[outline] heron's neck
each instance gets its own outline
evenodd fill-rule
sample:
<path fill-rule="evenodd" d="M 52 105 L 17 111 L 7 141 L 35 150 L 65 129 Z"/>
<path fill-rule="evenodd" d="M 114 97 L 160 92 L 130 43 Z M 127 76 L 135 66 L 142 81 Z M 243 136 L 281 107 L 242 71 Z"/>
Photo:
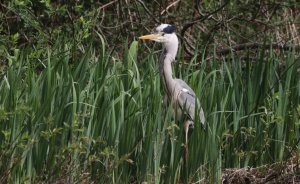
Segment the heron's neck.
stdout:
<path fill-rule="evenodd" d="M 171 94 L 174 89 L 174 80 L 172 74 L 172 68 L 171 63 L 175 60 L 176 52 L 175 55 L 170 53 L 165 49 L 164 50 L 161 56 L 159 67 L 160 75 L 165 89 L 167 93 Z"/>
<path fill-rule="evenodd" d="M 169 55 L 173 58 L 174 61 L 177 53 L 178 47 L 178 41 L 176 36 L 176 40 L 172 41 L 174 42 L 165 43 L 164 46 L 164 52 L 168 54 Z"/>

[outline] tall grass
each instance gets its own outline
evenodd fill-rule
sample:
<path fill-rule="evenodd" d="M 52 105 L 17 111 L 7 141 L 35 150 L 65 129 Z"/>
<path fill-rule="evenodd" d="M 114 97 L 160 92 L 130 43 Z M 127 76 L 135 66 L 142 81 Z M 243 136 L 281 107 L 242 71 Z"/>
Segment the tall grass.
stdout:
<path fill-rule="evenodd" d="M 134 42 L 129 45 L 125 44 L 122 58 L 118 57 L 114 51 L 107 49 L 101 36 L 99 35 L 101 42 L 96 51 L 93 47 L 87 47 L 80 55 L 73 52 L 73 46 L 67 43 L 59 42 L 51 48 L 46 49 L 44 64 L 45 68 L 37 71 L 28 56 L 29 52 L 25 50 L 6 55 L 9 63 L 0 83 L 0 146 L 0 181 L 10 183 L 30 183 L 64 181 L 83 183 L 95 182 L 123 183 L 136 182 L 163 183 L 194 182 L 211 183 L 220 182 L 222 169 L 228 167 L 237 167 L 256 166 L 286 159 L 299 136 L 299 120 L 300 88 L 298 66 L 294 56 L 298 54 L 291 50 L 287 55 L 286 60 L 282 60 L 272 51 L 261 50 L 254 60 L 249 58 L 246 62 L 234 56 L 226 60 L 215 60 L 209 63 L 201 61 L 201 67 L 193 64 L 200 63 L 193 58 L 187 68 L 179 58 L 175 73 L 189 83 L 199 97 L 207 118 L 207 131 L 203 132 L 198 122 L 189 139 L 189 161 L 185 168 L 183 153 L 183 137 L 182 124 L 173 120 L 170 107 L 162 107 L 162 92 L 157 66 L 157 62 L 159 55 Z"/>

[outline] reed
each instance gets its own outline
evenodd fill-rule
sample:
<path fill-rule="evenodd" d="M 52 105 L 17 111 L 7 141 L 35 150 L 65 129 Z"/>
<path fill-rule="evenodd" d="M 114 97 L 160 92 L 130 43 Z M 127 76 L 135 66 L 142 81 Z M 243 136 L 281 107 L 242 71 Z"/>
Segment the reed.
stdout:
<path fill-rule="evenodd" d="M 235 55 L 230 59 L 223 60 L 217 59 L 207 64 L 203 58 L 200 67 L 194 64 L 200 62 L 193 58 L 187 67 L 180 58 L 174 68 L 176 75 L 181 77 L 190 84 L 199 97 L 207 118 L 207 132 L 203 131 L 197 123 L 189 139 L 189 154 L 188 168 L 184 168 L 182 124 L 174 121 L 170 107 L 162 107 L 163 98 L 157 66 L 158 54 L 147 51 L 135 41 L 130 44 L 124 43 L 123 56 L 119 57 L 116 52 L 107 48 L 100 33 L 99 36 L 100 44 L 96 50 L 92 46 L 86 47 L 82 54 L 76 54 L 71 44 L 60 41 L 52 48 L 45 49 L 44 69 L 37 71 L 28 56 L 30 52 L 23 50 L 5 56 L 9 62 L 8 68 L 1 77 L 0 106 L 0 181 L 8 183 L 32 183 L 62 181 L 85 183 L 93 181 L 115 183 L 143 182 L 154 183 L 179 183 L 183 181 L 205 183 L 220 182 L 222 169 L 230 167 L 253 167 L 286 159 L 299 138 L 299 126 L 300 78 L 297 69 L 299 65 L 294 56 L 300 53 L 290 50 L 284 62 L 272 51 L 261 50 L 255 59 L 242 60 Z"/>

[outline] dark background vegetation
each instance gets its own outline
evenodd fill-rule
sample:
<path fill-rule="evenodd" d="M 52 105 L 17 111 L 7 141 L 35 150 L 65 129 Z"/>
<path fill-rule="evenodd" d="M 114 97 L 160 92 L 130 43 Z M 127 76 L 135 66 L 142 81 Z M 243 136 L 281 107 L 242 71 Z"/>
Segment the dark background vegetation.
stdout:
<path fill-rule="evenodd" d="M 42 1 L 34 0 L 26 0 L 24 1 L 5 1 L 1 3 L 1 41 L 5 48 L 9 51 L 16 47 L 21 48 L 34 47 L 38 55 L 40 47 L 51 46 L 60 37 L 68 34 L 69 41 L 78 44 L 84 43 L 95 37 L 96 31 L 105 36 L 106 44 L 117 49 L 122 48 L 124 40 L 134 40 L 140 35 L 151 31 L 157 25 L 161 23 L 169 23 L 177 25 L 178 33 L 185 48 L 185 56 L 192 57 L 194 53 L 202 50 L 206 48 L 207 55 L 210 56 L 215 52 L 220 55 L 230 53 L 231 50 L 243 50 L 247 48 L 256 48 L 264 45 L 287 50 L 292 46 L 299 45 L 300 42 L 299 37 L 299 4 L 296 0 L 292 1 L 200 1 L 182 1 L 178 0 L 170 1 L 145 1 L 139 0 L 133 1 L 127 0 L 121 1 L 117 0 L 111 1 L 54 1 L 46 0 Z M 95 47 L 98 43 L 95 39 Z"/>

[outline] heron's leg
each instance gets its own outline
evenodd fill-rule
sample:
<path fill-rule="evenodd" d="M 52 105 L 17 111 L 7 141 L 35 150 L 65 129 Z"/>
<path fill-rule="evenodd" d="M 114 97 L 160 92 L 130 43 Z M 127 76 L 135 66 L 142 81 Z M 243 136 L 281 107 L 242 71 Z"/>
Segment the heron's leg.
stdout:
<path fill-rule="evenodd" d="M 185 158 L 187 162 L 188 159 L 188 133 L 190 124 L 189 121 L 185 121 L 184 125 L 185 139 Z"/>

